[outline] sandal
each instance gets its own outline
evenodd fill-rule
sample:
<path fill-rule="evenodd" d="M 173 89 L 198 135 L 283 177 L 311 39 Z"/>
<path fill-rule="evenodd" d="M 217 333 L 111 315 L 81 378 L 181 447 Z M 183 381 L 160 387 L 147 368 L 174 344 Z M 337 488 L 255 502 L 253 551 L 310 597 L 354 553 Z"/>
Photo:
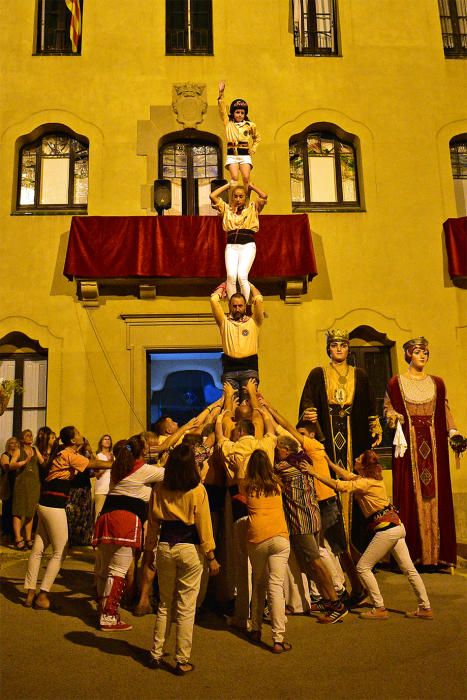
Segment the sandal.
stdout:
<path fill-rule="evenodd" d="M 272 650 L 273 653 L 278 654 L 279 654 L 290 651 L 292 649 L 292 645 L 290 643 L 286 642 L 274 642 Z"/>
<path fill-rule="evenodd" d="M 178 675 L 182 676 L 193 671 L 195 667 L 192 663 L 188 662 L 183 663 L 177 662 L 175 669 L 175 673 Z"/>
<path fill-rule="evenodd" d="M 26 540 L 26 546 L 28 550 L 32 550 L 33 546 L 33 540 Z"/>
<path fill-rule="evenodd" d="M 19 551 L 22 551 L 26 549 L 26 544 L 24 539 L 21 539 L 16 541 L 15 540 L 14 545 L 15 549 Z"/>

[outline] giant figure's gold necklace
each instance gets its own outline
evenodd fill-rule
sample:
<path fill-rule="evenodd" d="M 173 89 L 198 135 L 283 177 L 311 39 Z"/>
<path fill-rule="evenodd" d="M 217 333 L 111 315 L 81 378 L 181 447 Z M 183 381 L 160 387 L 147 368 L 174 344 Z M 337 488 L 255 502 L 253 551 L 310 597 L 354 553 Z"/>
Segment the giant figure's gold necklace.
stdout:
<path fill-rule="evenodd" d="M 347 380 L 350 369 L 350 365 L 347 364 L 347 370 L 345 374 L 341 374 L 338 370 L 336 366 L 331 362 L 330 364 L 331 368 L 335 371 L 338 376 L 338 380 L 339 386 L 335 389 L 334 394 L 334 398 L 337 403 L 342 406 L 346 403 L 347 399 L 347 391 L 345 385 L 347 384 Z"/>

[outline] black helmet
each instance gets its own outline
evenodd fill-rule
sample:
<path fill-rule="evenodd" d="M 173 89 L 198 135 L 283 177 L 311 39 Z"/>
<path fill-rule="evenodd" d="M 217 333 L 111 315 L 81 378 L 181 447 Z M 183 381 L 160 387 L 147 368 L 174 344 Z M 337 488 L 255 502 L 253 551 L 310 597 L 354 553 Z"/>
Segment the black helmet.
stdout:
<path fill-rule="evenodd" d="M 248 105 L 246 101 L 240 98 L 238 98 L 233 101 L 230 106 L 230 116 L 232 116 L 234 111 L 238 109 L 243 109 L 245 112 L 245 119 L 249 118 L 248 117 Z"/>

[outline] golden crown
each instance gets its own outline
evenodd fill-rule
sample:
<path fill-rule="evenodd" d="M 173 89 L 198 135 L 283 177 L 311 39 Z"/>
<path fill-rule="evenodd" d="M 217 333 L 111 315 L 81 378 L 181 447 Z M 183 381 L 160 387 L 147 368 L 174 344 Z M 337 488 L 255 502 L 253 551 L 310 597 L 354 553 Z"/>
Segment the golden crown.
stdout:
<path fill-rule="evenodd" d="M 408 348 L 413 347 L 419 345 L 424 347 L 428 347 L 428 341 L 425 337 L 421 336 L 410 340 L 403 344 L 403 348 L 405 352 Z"/>
<path fill-rule="evenodd" d="M 326 343 L 328 347 L 331 342 L 339 341 L 342 342 L 349 342 L 349 333 L 347 330 L 337 329 L 331 329 L 326 332 Z"/>

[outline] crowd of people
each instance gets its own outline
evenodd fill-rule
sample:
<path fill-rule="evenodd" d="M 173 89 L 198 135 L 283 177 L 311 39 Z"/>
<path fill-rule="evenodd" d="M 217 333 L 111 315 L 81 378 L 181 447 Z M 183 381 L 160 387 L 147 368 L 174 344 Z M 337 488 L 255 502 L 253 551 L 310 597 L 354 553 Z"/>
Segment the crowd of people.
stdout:
<path fill-rule="evenodd" d="M 18 549 L 31 548 L 25 581 L 25 606 L 43 610 L 54 608 L 49 594 L 76 529 L 84 535 L 82 506 L 87 502 L 82 493 L 73 502 L 73 490 L 80 492 L 95 478 L 92 544 L 96 551 L 95 572 L 98 627 L 102 632 L 131 631 L 131 625 L 120 618 L 119 609 L 126 586 L 132 591 L 129 602 L 136 615 L 152 612 L 151 599 L 157 594 L 154 640 L 146 663 L 154 669 L 161 665 L 171 621 L 176 625 L 175 672 L 181 675 L 194 670 L 190 660 L 195 614 L 206 604 L 225 612 L 227 624 L 243 631 L 250 643 L 261 643 L 265 608 L 271 624 L 273 653 L 289 652 L 293 646 L 285 637 L 287 613 L 302 612 L 314 615 L 320 624 L 336 624 L 368 596 L 374 608 L 360 612 L 361 619 L 385 619 L 389 616 L 371 568 L 390 551 L 415 591 L 419 607 L 407 616 L 431 620 L 432 612 L 424 585 L 412 562 L 404 540 L 405 530 L 385 491 L 377 455 L 369 449 L 356 461 L 356 475 L 332 462 L 315 436 L 320 427 L 313 412 L 294 426 L 258 392 L 256 381 L 249 376 L 239 391 L 226 381 L 223 396 L 181 427 L 170 416 L 162 416 L 150 431 L 113 443 L 110 434 L 101 437 L 95 456 L 76 426 L 63 427 L 57 440 L 47 427 L 40 430 L 35 442 L 30 431 L 24 431 L 19 443 L 8 440 L 1 465 L 17 476 L 12 491 L 13 543 Z M 356 565 L 350 554 L 338 493 L 353 492 L 374 537 Z M 52 551 L 40 585 L 37 580 L 42 558 L 49 543 Z M 35 510 L 38 522 L 33 540 L 31 530 Z M 30 490 L 22 485 L 26 478 L 32 483 Z M 101 483 L 106 484 L 107 493 L 103 499 Z M 349 578 L 346 584 L 340 560 Z M 138 560 L 144 551 L 138 575 Z M 73 511 L 79 505 L 80 517 Z M 141 591 L 135 588 L 139 577 Z"/>

